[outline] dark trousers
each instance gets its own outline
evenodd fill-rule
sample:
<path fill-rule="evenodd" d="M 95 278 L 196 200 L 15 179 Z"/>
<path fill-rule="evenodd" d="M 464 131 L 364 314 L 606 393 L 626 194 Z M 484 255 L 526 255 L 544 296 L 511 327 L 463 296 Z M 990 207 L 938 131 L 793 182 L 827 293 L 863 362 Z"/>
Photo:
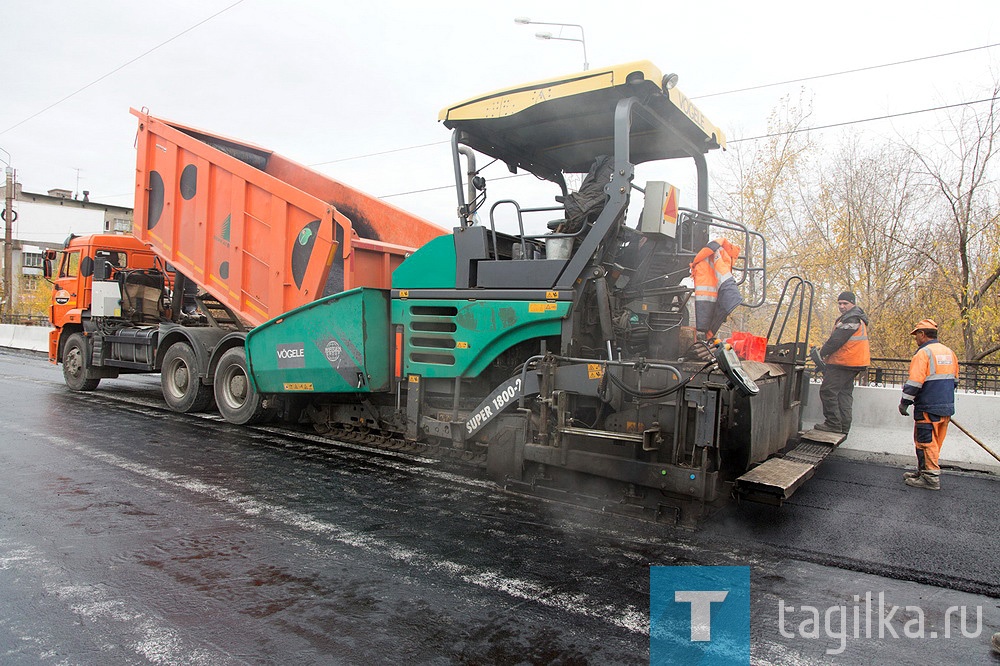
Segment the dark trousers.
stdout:
<path fill-rule="evenodd" d="M 824 378 L 819 392 L 826 424 L 846 433 L 850 430 L 852 417 L 854 380 L 862 369 L 828 364 L 824 371 Z"/>

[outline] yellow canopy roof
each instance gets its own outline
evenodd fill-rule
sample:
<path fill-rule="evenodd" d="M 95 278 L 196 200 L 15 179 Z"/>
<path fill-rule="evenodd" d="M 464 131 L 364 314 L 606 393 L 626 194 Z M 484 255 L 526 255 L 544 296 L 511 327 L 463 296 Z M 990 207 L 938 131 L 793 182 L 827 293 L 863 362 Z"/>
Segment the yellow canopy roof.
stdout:
<path fill-rule="evenodd" d="M 614 151 L 614 117 L 617 101 L 634 96 L 656 115 L 635 114 L 632 121 L 630 161 L 635 164 L 649 161 L 689 156 L 693 146 L 702 153 L 725 145 L 725 136 L 676 87 L 664 92 L 661 87 L 662 72 L 648 61 L 639 61 L 516 86 L 466 100 L 442 109 L 438 117 L 447 128 L 464 131 L 463 142 L 480 152 L 502 160 L 512 168 L 519 167 L 545 177 L 554 172 L 583 173 L 588 171 L 597 155 L 612 155 Z"/>

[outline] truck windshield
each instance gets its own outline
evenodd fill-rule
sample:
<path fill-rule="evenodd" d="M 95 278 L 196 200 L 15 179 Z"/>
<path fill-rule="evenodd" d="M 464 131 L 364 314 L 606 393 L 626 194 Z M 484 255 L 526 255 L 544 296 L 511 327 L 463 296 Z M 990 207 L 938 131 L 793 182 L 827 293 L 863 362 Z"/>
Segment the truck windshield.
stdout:
<path fill-rule="evenodd" d="M 80 260 L 80 251 L 73 251 L 64 254 L 60 270 L 59 277 L 78 277 Z"/>

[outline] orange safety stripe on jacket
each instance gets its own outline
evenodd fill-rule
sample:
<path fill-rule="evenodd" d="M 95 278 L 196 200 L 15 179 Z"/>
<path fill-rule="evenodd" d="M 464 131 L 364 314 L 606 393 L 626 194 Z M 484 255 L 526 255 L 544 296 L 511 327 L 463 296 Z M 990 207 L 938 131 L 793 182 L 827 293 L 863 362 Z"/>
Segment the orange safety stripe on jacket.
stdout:
<path fill-rule="evenodd" d="M 714 249 L 709 245 L 701 249 L 694 259 L 691 264 L 691 273 L 695 288 L 695 301 L 717 301 L 718 285 L 727 280 L 733 278 L 731 272 L 733 263 L 740 253 L 741 248 L 724 239 L 713 241 L 720 249 Z"/>
<path fill-rule="evenodd" d="M 718 280 L 714 269 L 710 263 L 706 261 L 699 261 L 692 265 L 691 271 L 694 284 L 694 295 L 696 301 L 705 301 L 716 302 L 718 293 Z"/>
<path fill-rule="evenodd" d="M 826 363 L 835 365 L 851 367 L 861 367 L 870 365 L 871 361 L 867 327 L 863 319 L 854 334 L 836 351 L 826 359 Z"/>
<path fill-rule="evenodd" d="M 911 360 L 908 379 L 903 386 L 903 402 L 911 402 L 915 404 L 915 409 L 942 416 L 950 416 L 954 414 L 954 398 L 955 388 L 959 375 L 959 366 L 957 357 L 951 349 L 935 340 L 922 345 Z"/>
<path fill-rule="evenodd" d="M 732 278 L 732 268 L 733 264 L 738 257 L 741 251 L 740 247 L 723 238 L 719 243 L 721 249 L 715 252 L 715 263 L 714 268 L 720 284 L 724 281 Z"/>
<path fill-rule="evenodd" d="M 911 361 L 907 384 L 920 387 L 928 381 L 943 379 L 958 379 L 958 362 L 957 357 L 953 351 L 935 340 L 935 341 L 921 347 Z"/>

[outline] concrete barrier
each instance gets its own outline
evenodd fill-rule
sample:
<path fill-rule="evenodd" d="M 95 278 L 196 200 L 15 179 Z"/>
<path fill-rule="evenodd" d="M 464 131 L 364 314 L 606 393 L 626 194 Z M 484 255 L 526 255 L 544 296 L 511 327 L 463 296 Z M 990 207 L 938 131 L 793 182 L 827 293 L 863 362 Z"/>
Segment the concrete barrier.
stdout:
<path fill-rule="evenodd" d="M 884 387 L 856 386 L 854 390 L 853 424 L 849 436 L 838 448 L 838 454 L 853 458 L 899 465 L 916 465 L 912 434 L 913 429 L 912 408 L 909 417 L 902 417 L 897 410 L 902 394 L 901 387 Z M 959 390 L 956 395 L 956 419 L 995 452 L 1000 454 L 1000 396 L 966 393 Z M 1000 474 L 1000 463 L 955 427 L 951 426 L 948 431 L 940 459 L 942 466 Z M 819 384 L 811 384 L 807 408 L 803 411 L 803 428 L 824 421 L 819 396 Z"/>
<path fill-rule="evenodd" d="M 4 347 L 48 353 L 48 338 L 51 328 L 46 326 L 33 326 L 6 324 L 0 324 L 0 347 Z"/>

